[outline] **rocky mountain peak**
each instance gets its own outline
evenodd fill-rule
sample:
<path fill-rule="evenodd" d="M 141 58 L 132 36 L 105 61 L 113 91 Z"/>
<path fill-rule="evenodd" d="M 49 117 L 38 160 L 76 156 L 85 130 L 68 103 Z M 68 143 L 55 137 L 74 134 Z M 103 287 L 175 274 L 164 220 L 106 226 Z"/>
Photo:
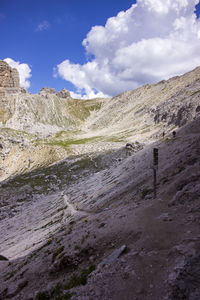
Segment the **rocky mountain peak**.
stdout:
<path fill-rule="evenodd" d="M 52 94 L 55 94 L 55 89 L 53 88 L 48 87 L 44 87 L 40 90 L 39 94 L 44 96 Z M 62 90 L 56 93 L 56 96 L 60 98 L 71 98 L 69 91 L 67 91 L 64 87 Z"/>
<path fill-rule="evenodd" d="M 71 98 L 70 92 L 68 91 L 64 88 L 62 90 L 55 94 L 59 97 L 62 98 L 66 98 L 70 97 Z"/>
<path fill-rule="evenodd" d="M 0 87 L 7 88 L 19 88 L 20 86 L 20 81 L 19 74 L 17 70 L 18 69 L 12 68 L 4 61 L 0 60 Z"/>
<path fill-rule="evenodd" d="M 48 94 L 55 94 L 55 89 L 53 88 L 47 87 L 43 87 L 40 91 L 40 93 L 45 94 L 43 93 Z"/>

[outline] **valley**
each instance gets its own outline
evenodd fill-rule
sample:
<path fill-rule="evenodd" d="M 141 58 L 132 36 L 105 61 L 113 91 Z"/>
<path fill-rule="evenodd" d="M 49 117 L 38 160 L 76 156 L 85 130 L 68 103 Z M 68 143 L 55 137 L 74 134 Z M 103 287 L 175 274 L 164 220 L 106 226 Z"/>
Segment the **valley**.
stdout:
<path fill-rule="evenodd" d="M 198 300 L 200 295 L 200 266 L 199 262 L 200 238 L 200 159 L 200 67 L 181 76 L 123 93 L 111 99 L 80 100 L 71 98 L 70 94 L 65 90 L 55 93 L 54 89 L 44 88 L 35 96 L 20 88 L 14 71 L 15 80 L 9 80 L 9 88 L 1 83 L 0 106 L 0 181 L 0 299 L 40 300 L 44 299 L 101 300 L 176 300 L 181 299 Z M 153 183 L 153 148 L 158 148 L 157 195 L 154 198 Z M 172 131 L 177 132 L 174 138 Z"/>

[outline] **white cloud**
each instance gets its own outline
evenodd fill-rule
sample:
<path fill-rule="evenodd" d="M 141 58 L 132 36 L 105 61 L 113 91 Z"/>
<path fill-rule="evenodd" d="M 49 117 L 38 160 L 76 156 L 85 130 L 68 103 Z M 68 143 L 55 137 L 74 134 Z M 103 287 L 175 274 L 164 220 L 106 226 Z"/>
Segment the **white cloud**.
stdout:
<path fill-rule="evenodd" d="M 85 100 L 97 98 L 108 98 L 109 96 L 102 93 L 103 92 L 98 92 L 94 90 L 90 90 L 87 94 L 81 94 L 81 90 L 80 93 L 76 93 L 72 91 L 70 91 L 70 94 L 72 98 L 77 99 L 81 99 Z"/>
<path fill-rule="evenodd" d="M 153 11 L 160 14 L 166 14 L 170 12 L 168 11 L 176 11 L 178 14 L 182 9 L 186 9 L 190 6 L 189 5 L 190 0 L 164 0 L 166 1 L 160 0 L 139 0 L 137 1 L 142 7 L 146 7 L 149 11 Z M 193 7 L 193 3 L 191 3 L 192 5 Z"/>
<path fill-rule="evenodd" d="M 14 61 L 14 60 L 10 58 L 7 58 L 3 60 L 6 61 L 12 68 L 16 68 L 18 70 L 20 78 L 20 86 L 26 88 L 27 90 L 30 86 L 30 81 L 28 79 L 32 76 L 31 73 L 31 69 L 28 64 L 17 62 L 19 61 Z"/>
<path fill-rule="evenodd" d="M 182 74 L 200 65 L 200 21 L 194 13 L 197 0 L 138 0 L 137 4 L 133 4 L 127 11 L 122 11 L 116 16 L 108 19 L 105 26 L 93 26 L 83 41 L 86 52 L 94 59 L 82 65 L 71 63 L 68 59 L 57 65 L 56 74 L 75 85 L 79 94 L 85 92 L 86 96 L 92 92 L 112 96 L 126 90 L 130 90 L 138 87 L 146 83 L 151 83 L 177 75 Z"/>
<path fill-rule="evenodd" d="M 45 20 L 43 21 L 37 25 L 36 29 L 34 30 L 37 32 L 39 32 L 47 30 L 50 28 L 50 23 L 47 21 Z"/>

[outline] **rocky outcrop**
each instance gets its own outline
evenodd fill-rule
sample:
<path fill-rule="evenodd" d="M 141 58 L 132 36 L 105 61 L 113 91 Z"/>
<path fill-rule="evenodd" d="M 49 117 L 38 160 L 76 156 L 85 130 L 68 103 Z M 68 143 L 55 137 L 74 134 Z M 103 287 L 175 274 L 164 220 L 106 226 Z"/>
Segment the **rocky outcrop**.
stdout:
<path fill-rule="evenodd" d="M 19 74 L 17 70 L 18 69 L 12 68 L 4 61 L 1 61 L 0 59 L 0 87 L 7 88 L 18 88 L 20 87 L 20 83 Z"/>
<path fill-rule="evenodd" d="M 55 94 L 59 97 L 62 98 L 69 98 L 70 97 L 71 99 L 71 96 L 69 92 L 70 91 L 67 91 L 64 87 L 62 90 Z"/>
<path fill-rule="evenodd" d="M 40 94 L 45 94 L 43 93 L 48 94 L 55 94 L 55 89 L 53 88 L 48 87 L 44 87 L 40 90 Z"/>

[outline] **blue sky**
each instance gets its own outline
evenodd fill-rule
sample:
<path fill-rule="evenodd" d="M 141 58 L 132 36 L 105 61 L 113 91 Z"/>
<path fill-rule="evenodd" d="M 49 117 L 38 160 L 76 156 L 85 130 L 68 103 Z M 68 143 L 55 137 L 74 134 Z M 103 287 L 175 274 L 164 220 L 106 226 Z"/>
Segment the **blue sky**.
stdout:
<path fill-rule="evenodd" d="M 83 63 L 86 59 L 82 41 L 93 25 L 104 25 L 107 19 L 111 16 L 116 15 L 119 11 L 128 9 L 134 1 L 128 0 L 117 0 L 113 1 L 103 0 L 25 0 L 0 0 L 0 12 L 1 16 L 0 23 L 0 33 L 2 44 L 0 48 L 0 60 L 9 57 L 17 61 L 28 63 L 32 70 L 31 86 L 28 91 L 35 92 L 39 91 L 44 86 L 49 86 L 54 87 L 58 90 L 64 86 L 70 89 L 74 87 L 70 84 L 60 78 L 55 79 L 52 75 L 53 73 L 53 68 L 67 58 L 74 63 Z M 44 23 L 46 21 L 50 27 L 37 30 L 38 25 Z"/>
<path fill-rule="evenodd" d="M 0 59 L 9 58 L 8 63 L 19 68 L 22 83 L 31 93 L 36 93 L 44 86 L 49 86 L 59 90 L 64 87 L 73 92 L 75 96 L 90 98 L 94 96 L 113 96 L 125 90 L 133 89 L 146 83 L 150 83 L 182 73 L 200 65 L 200 23 L 198 18 L 200 5 L 195 8 L 197 1 L 193 0 L 169 0 L 167 5 L 165 0 L 140 0 L 136 1 L 126 0 L 46 0 L 0 0 L 0 34 L 1 38 Z"/>

